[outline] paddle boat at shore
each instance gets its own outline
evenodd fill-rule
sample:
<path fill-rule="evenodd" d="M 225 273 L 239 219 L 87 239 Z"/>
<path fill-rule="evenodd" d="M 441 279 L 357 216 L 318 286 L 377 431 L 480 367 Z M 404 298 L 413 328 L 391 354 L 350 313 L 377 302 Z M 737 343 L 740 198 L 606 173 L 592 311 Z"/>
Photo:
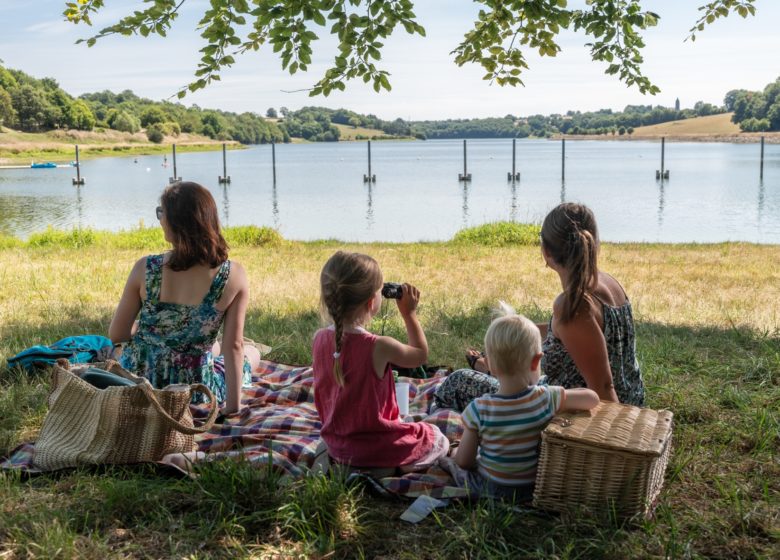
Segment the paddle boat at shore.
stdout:
<path fill-rule="evenodd" d="M 65 168 L 77 167 L 79 165 L 74 161 L 64 164 L 58 164 L 54 162 L 40 162 L 38 163 L 32 162 L 28 165 L 0 165 L 0 170 L 13 169 L 42 169 Z"/>

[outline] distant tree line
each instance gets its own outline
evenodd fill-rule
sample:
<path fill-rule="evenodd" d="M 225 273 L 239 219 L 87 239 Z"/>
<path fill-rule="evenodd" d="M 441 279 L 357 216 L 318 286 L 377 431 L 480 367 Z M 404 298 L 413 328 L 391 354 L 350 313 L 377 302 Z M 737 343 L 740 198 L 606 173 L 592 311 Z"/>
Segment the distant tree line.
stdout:
<path fill-rule="evenodd" d="M 740 126 L 741 130 L 747 132 L 780 131 L 780 77 L 766 86 L 763 91 L 750 91 L 742 89 L 732 90 L 727 93 L 724 100 L 724 105 L 727 111 L 733 111 L 732 121 Z"/>
<path fill-rule="evenodd" d="M 139 97 L 129 90 L 118 93 L 108 91 L 86 94 L 74 98 L 61 89 L 56 81 L 50 78 L 36 79 L 20 71 L 0 66 L 0 125 L 29 132 L 38 132 L 57 129 L 91 130 L 99 128 L 135 133 L 143 129 L 150 141 L 160 142 L 167 136 L 177 136 L 183 132 L 204 135 L 216 140 L 234 140 L 244 144 L 256 144 L 274 141 L 289 141 L 289 136 L 273 122 L 251 112 L 237 113 L 204 109 L 194 105 L 190 107 L 165 101 L 159 102 Z"/>
<path fill-rule="evenodd" d="M 699 101 L 690 110 L 648 105 L 628 105 L 621 111 L 606 109 L 591 112 L 569 111 L 565 114 L 518 116 L 510 115 L 499 118 L 432 120 L 410 122 L 402 119 L 384 120 L 372 114 L 364 115 L 345 109 L 305 107 L 293 112 L 285 107 L 267 109 L 265 118 L 253 112 L 235 113 L 140 98 L 129 90 L 118 93 L 105 91 L 73 97 L 61 89 L 56 81 L 50 78 L 36 79 L 20 71 L 0 67 L 0 125 L 33 132 L 67 128 L 81 130 L 101 128 L 134 133 L 144 130 L 151 141 L 160 142 L 166 137 L 187 133 L 201 134 L 217 140 L 233 140 L 246 144 L 288 141 L 294 137 L 315 141 L 337 142 L 342 135 L 338 125 L 371 129 L 355 137 L 369 139 L 375 136 L 371 130 L 381 131 L 391 137 L 415 137 L 420 139 L 549 137 L 558 134 L 587 135 L 630 135 L 637 127 L 733 111 L 732 120 L 747 132 L 780 130 L 780 77 L 761 91 L 733 90 L 726 94 L 723 107 Z"/>
<path fill-rule="evenodd" d="M 394 137 L 409 137 L 413 134 L 409 123 L 399 118 L 392 121 L 385 121 L 374 115 L 364 115 L 345 109 L 332 109 L 320 107 L 304 107 L 296 111 L 291 111 L 285 107 L 280 107 L 279 112 L 281 119 L 278 124 L 291 137 L 298 137 L 313 141 L 338 141 L 341 133 L 338 127 L 333 125 L 343 125 L 355 128 L 359 127 L 377 130 Z M 270 118 L 278 113 L 271 107 L 266 114 Z"/>
<path fill-rule="evenodd" d="M 661 106 L 643 105 L 627 105 L 622 112 L 613 112 L 610 108 L 592 112 L 569 111 L 564 115 L 534 115 L 527 117 L 517 117 L 509 114 L 502 118 L 462 119 L 438 121 L 420 121 L 411 123 L 414 136 L 434 139 L 457 138 L 507 138 L 548 137 L 557 134 L 592 135 L 620 134 L 631 134 L 637 127 L 701 116 L 705 116 L 724 112 L 726 108 L 699 101 L 690 109 L 678 110 Z"/>

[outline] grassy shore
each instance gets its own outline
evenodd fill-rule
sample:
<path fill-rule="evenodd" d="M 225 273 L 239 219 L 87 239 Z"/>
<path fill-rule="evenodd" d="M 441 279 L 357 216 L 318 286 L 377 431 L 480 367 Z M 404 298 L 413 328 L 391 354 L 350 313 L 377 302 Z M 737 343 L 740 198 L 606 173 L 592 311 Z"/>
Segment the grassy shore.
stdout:
<path fill-rule="evenodd" d="M 100 157 L 166 154 L 171 152 L 171 144 L 175 143 L 178 152 L 213 151 L 221 149 L 223 143 L 201 135 L 183 134 L 177 137 L 168 137 L 160 144 L 150 142 L 144 133 L 128 133 L 111 130 L 99 131 L 89 131 L 61 130 L 39 133 L 29 133 L 3 128 L 0 131 L 0 165 L 28 165 L 31 161 L 40 162 L 52 161 L 59 163 L 65 163 L 75 160 L 75 145 L 79 144 L 81 160 Z M 229 149 L 238 149 L 242 147 L 238 142 L 227 142 Z"/>
<path fill-rule="evenodd" d="M 566 135 L 566 139 L 601 140 L 618 140 L 622 141 L 641 140 L 660 140 L 663 136 L 667 141 L 684 142 L 716 142 L 739 143 L 758 143 L 764 136 L 766 144 L 780 144 L 780 132 L 769 132 L 751 133 L 741 132 L 739 126 L 731 121 L 732 113 L 719 114 L 673 121 L 652 125 L 637 127 L 631 134 L 617 135 Z"/>
<path fill-rule="evenodd" d="M 354 558 L 776 558 L 780 539 L 780 418 L 780 268 L 780 247 L 743 244 L 692 245 L 604 244 L 601 267 L 621 280 L 632 299 L 637 320 L 638 350 L 652 408 L 669 408 L 675 413 L 674 448 L 655 518 L 632 525 L 596 519 L 518 512 L 503 504 L 455 504 L 413 527 L 397 519 L 408 503 L 377 499 L 345 486 L 342 480 L 314 477 L 288 484 L 264 471 L 239 463 L 209 465 L 198 481 L 167 478 L 147 468 L 113 468 L 78 471 L 23 480 L 13 473 L 0 473 L 0 558 L 217 557 L 300 558 L 317 557 Z M 379 260 L 387 280 L 413 281 L 422 291 L 420 315 L 431 349 L 430 362 L 463 366 L 463 348 L 480 344 L 497 299 L 505 299 L 535 320 L 547 320 L 551 301 L 560 288 L 556 274 L 543 267 L 534 235 L 507 236 L 505 229 L 465 235 L 449 243 L 385 244 L 348 244 L 345 248 L 369 253 Z M 6 358 L 29 345 L 52 342 L 65 335 L 105 332 L 132 263 L 143 254 L 164 248 L 159 231 L 147 230 L 122 234 L 49 232 L 22 242 L 6 238 L 0 241 L 3 289 L 0 293 L 0 358 Z M 245 334 L 275 347 L 271 359 L 296 363 L 309 363 L 311 334 L 317 327 L 318 274 L 323 263 L 341 244 L 336 242 L 286 243 L 271 232 L 245 228 L 229 231 L 233 258 L 247 267 L 252 293 Z M 1 370 L 0 381 L 0 455 L 36 435 L 45 412 L 47 376 Z M 389 333 L 402 337 L 402 321 L 392 312 L 388 325 Z"/>

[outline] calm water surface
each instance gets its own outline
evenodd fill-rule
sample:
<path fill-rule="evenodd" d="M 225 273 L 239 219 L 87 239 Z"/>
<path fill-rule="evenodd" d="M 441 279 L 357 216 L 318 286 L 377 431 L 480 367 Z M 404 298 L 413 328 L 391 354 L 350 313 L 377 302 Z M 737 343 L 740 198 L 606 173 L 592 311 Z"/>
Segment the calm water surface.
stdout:
<path fill-rule="evenodd" d="M 594 208 L 603 239 L 611 241 L 710 242 L 733 240 L 780 244 L 780 145 L 766 145 L 764 179 L 760 182 L 758 144 L 667 143 L 665 167 L 671 170 L 670 181 L 656 182 L 654 171 L 660 167 L 660 142 L 567 141 L 566 145 L 566 181 L 561 180 L 561 143 L 556 141 L 528 140 L 517 141 L 517 166 L 522 175 L 520 183 L 507 183 L 507 172 L 511 170 L 511 140 L 469 140 L 467 165 L 473 181 L 465 185 L 457 180 L 463 169 L 462 140 L 416 142 L 388 141 L 372 142 L 372 170 L 378 181 L 370 187 L 362 181 L 367 167 L 366 142 L 296 144 L 276 146 L 276 183 L 272 180 L 271 146 L 228 152 L 228 172 L 233 182 L 225 188 L 216 183 L 222 172 L 222 152 L 177 154 L 177 172 L 183 179 L 200 182 L 211 190 L 219 206 L 224 225 L 268 225 L 279 229 L 285 238 L 303 240 L 332 238 L 360 241 L 448 240 L 458 229 L 497 220 L 540 221 L 549 209 L 561 201 L 581 201 Z M 161 156 L 92 159 L 81 164 L 87 185 L 77 188 L 70 183 L 76 169 L 0 170 L 0 231 L 25 237 L 50 225 L 56 228 L 86 227 L 115 230 L 157 223 L 154 214 L 160 192 L 173 173 L 170 155 L 165 168 Z"/>

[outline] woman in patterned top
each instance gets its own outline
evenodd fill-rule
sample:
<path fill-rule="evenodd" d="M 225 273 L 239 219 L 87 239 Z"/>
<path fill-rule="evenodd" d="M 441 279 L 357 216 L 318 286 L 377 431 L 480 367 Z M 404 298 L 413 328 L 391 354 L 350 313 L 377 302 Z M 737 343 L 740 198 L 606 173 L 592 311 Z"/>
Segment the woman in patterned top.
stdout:
<path fill-rule="evenodd" d="M 541 381 L 567 388 L 586 387 L 596 392 L 600 399 L 642 406 L 644 402 L 644 386 L 635 350 L 635 332 L 631 304 L 621 285 L 611 276 L 598 270 L 599 235 L 592 210 L 581 204 L 564 203 L 553 209 L 544 220 L 541 232 L 541 250 L 546 264 L 558 274 L 563 290 L 554 301 L 552 318 L 549 322 L 537 325 L 544 340 L 542 368 L 546 377 Z M 474 370 L 460 370 L 451 374 L 437 390 L 433 407 L 462 410 L 470 400 L 486 393 L 494 393 L 498 388 L 498 382 L 486 372 L 489 368 L 485 358 L 472 354 Z"/>
<path fill-rule="evenodd" d="M 157 212 L 166 240 L 172 244 L 172 249 L 164 254 L 147 256 L 137 261 L 131 272 L 109 329 L 109 336 L 115 344 L 128 342 L 120 360 L 123 367 L 145 377 L 157 388 L 176 383 L 204 383 L 213 391 L 217 400 L 224 404 L 223 415 L 239 410 L 242 383 L 251 382 L 251 372 L 260 359 L 257 349 L 243 346 L 243 329 L 249 293 L 247 276 L 241 264 L 228 260 L 228 246 L 220 231 L 217 206 L 210 192 L 199 184 L 179 181 L 164 190 Z M 224 325 L 222 355 L 216 338 Z"/>

